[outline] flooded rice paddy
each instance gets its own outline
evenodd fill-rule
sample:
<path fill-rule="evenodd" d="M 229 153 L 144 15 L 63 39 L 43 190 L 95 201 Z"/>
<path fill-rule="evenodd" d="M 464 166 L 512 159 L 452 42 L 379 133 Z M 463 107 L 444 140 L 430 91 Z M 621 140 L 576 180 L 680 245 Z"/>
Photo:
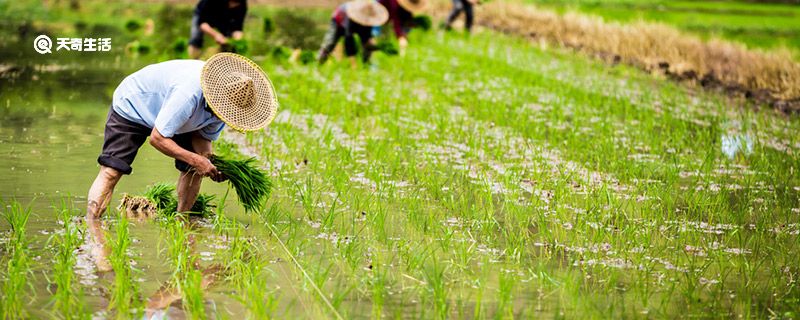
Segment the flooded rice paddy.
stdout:
<path fill-rule="evenodd" d="M 30 215 L 23 233 L 9 221 L 0 222 L 2 310 L 36 318 L 84 314 L 88 318 L 136 317 L 157 318 L 451 318 L 618 317 L 641 318 L 708 317 L 797 318 L 800 304 L 798 239 L 800 222 L 797 119 L 756 112 L 717 95 L 693 92 L 626 67 L 609 67 L 566 52 L 538 49 L 521 40 L 483 32 L 469 38 L 448 34 L 415 34 L 406 57 L 377 56 L 373 67 L 351 71 L 345 63 L 308 67 L 256 56 L 278 90 L 282 109 L 269 129 L 245 135 L 226 131 L 218 147 L 257 157 L 273 179 L 275 190 L 264 211 L 246 216 L 230 195 L 215 216 L 184 221 L 166 218 L 139 221 L 108 213 L 99 227 L 82 222 L 85 194 L 97 170 L 95 160 L 102 143 L 102 129 L 113 89 L 125 74 L 151 61 L 133 59 L 97 69 L 89 63 L 60 68 L 33 68 L 12 79 L 2 79 L 0 93 L 0 189 L 5 217 L 18 217 L 29 205 Z M 173 180 L 178 176 L 167 157 L 145 144 L 134 165 L 134 174 L 121 180 L 113 204 L 123 192 L 139 194 L 151 183 Z M 112 271 L 99 271 L 85 237 L 94 226 L 104 231 Z M 205 181 L 203 191 L 224 199 L 226 186 Z"/>

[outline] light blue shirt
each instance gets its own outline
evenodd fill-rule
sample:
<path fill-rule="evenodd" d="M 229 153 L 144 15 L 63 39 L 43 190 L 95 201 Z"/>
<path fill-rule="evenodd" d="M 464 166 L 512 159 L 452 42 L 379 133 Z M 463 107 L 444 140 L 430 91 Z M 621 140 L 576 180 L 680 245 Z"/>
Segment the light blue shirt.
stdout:
<path fill-rule="evenodd" d="M 217 139 L 225 124 L 207 107 L 200 83 L 201 73 L 205 62 L 198 60 L 173 60 L 150 65 L 126 77 L 116 89 L 113 95 L 113 108 L 116 113 L 126 119 L 150 128 L 156 128 L 162 136 L 170 138 L 177 134 L 198 131 L 205 138 L 212 141 Z"/>

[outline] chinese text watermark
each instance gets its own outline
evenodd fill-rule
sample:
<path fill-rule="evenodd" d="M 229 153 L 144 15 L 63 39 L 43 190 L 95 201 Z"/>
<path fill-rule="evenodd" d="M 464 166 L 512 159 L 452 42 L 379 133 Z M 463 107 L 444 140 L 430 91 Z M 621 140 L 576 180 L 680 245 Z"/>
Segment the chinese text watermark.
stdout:
<path fill-rule="evenodd" d="M 63 51 L 96 52 L 107 52 L 111 50 L 111 38 L 56 38 L 56 47 L 53 51 L 53 43 L 50 37 L 46 35 L 40 35 L 34 39 L 34 50 L 41 54 L 49 54 L 55 51 Z"/>

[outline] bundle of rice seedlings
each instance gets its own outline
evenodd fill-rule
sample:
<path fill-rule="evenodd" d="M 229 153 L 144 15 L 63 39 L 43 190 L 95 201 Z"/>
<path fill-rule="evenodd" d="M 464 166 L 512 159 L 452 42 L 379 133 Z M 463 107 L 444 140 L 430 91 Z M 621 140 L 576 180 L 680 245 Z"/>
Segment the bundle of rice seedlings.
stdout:
<path fill-rule="evenodd" d="M 144 218 L 153 216 L 157 211 L 156 207 L 148 198 L 141 196 L 132 196 L 126 193 L 123 196 L 118 207 L 118 211 L 125 211 L 128 217 Z"/>
<path fill-rule="evenodd" d="M 223 174 L 227 177 L 230 185 L 235 189 L 239 201 L 247 212 L 254 212 L 260 210 L 271 192 L 272 184 L 265 172 L 258 169 L 255 164 L 256 158 L 251 158 L 243 160 L 234 160 L 222 158 L 218 156 L 212 156 L 210 159 L 213 165 Z"/>
<path fill-rule="evenodd" d="M 433 23 L 431 17 L 427 15 L 417 15 L 412 18 L 412 22 L 414 26 L 424 31 L 427 31 L 431 29 Z"/>
<path fill-rule="evenodd" d="M 159 214 L 170 216 L 176 214 L 178 204 L 175 192 L 176 188 L 173 184 L 165 183 L 162 182 L 151 185 L 145 193 L 144 198 L 149 201 Z M 189 212 L 190 215 L 198 215 L 207 216 L 213 213 L 212 207 L 213 208 L 217 207 L 212 203 L 216 196 L 200 193 Z"/>
<path fill-rule="evenodd" d="M 162 182 L 151 185 L 145 193 L 144 196 L 150 200 L 154 204 L 158 210 L 162 210 L 172 208 L 177 208 L 177 202 L 175 194 L 175 186 L 171 184 Z"/>
<path fill-rule="evenodd" d="M 380 40 L 376 45 L 376 49 L 382 52 L 387 55 L 398 55 L 399 53 L 399 49 L 397 45 L 393 42 L 389 40 Z"/>

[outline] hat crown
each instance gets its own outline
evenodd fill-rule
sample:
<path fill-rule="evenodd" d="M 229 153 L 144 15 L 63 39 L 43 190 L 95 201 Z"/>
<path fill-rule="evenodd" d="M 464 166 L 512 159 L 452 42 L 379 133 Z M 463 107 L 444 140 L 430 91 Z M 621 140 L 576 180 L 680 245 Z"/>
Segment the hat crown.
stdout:
<path fill-rule="evenodd" d="M 252 77 L 240 72 L 232 72 L 225 78 L 225 93 L 230 101 L 240 108 L 249 108 L 255 104 L 255 96 L 254 81 Z"/>

